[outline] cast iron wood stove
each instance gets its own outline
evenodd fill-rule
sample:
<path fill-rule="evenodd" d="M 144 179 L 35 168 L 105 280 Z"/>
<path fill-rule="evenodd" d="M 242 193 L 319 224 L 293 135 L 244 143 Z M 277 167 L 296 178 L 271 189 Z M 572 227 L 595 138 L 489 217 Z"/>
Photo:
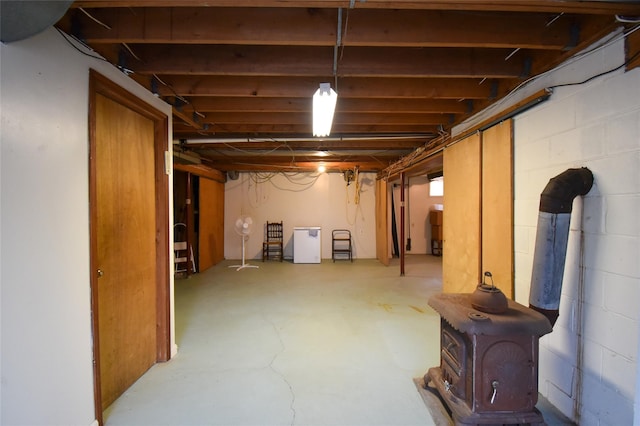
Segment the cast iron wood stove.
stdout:
<path fill-rule="evenodd" d="M 439 294 L 429 298 L 429 304 L 441 315 L 441 349 L 440 366 L 431 368 L 424 378 L 425 384 L 432 383 L 450 411 L 456 425 L 483 424 L 544 424 L 543 416 L 535 407 L 538 397 L 538 351 L 539 337 L 552 331 L 551 325 L 546 317 L 540 313 L 510 300 L 505 313 L 493 314 L 476 310 L 470 301 L 471 294 Z"/>
<path fill-rule="evenodd" d="M 473 294 L 441 294 L 430 297 L 429 304 L 441 315 L 441 349 L 440 366 L 429 369 L 424 378 L 424 385 L 432 384 L 448 408 L 456 425 L 519 424 L 545 424 L 542 415 L 535 407 L 538 396 L 538 346 L 540 337 L 551 332 L 559 313 L 559 307 L 573 199 L 579 195 L 587 195 L 593 184 L 593 175 L 588 168 L 569 169 L 550 180 L 541 196 L 532 274 L 529 308 L 507 299 L 494 285 L 480 284 Z M 485 277 L 491 277 L 491 272 L 485 272 Z"/>

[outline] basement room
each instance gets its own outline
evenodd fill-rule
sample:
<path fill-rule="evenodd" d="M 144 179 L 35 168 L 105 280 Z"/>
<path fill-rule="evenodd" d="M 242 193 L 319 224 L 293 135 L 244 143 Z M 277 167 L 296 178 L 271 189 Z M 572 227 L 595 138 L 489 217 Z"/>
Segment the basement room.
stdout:
<path fill-rule="evenodd" d="M 0 316 L 0 425 L 395 425 L 640 425 L 640 173 L 640 2 L 628 1 L 257 0 L 66 0 L 31 2 L 0 1 Z"/>

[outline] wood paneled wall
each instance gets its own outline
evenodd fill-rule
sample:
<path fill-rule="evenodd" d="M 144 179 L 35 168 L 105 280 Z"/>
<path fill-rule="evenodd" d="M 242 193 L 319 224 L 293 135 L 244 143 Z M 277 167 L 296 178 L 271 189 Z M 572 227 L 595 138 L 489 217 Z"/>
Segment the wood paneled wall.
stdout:
<path fill-rule="evenodd" d="M 451 293 L 471 293 L 481 281 L 483 272 L 488 270 L 492 273 L 494 282 L 508 297 L 513 298 L 513 201 L 512 120 L 507 120 L 482 132 L 476 133 L 444 149 L 444 210 L 443 291 Z"/>
<path fill-rule="evenodd" d="M 509 297 L 513 297 L 513 264 L 514 260 L 513 241 L 513 186 L 512 127 L 511 120 L 497 124 L 482 133 L 482 261 L 482 271 L 488 271 L 492 273 L 494 283 Z"/>
<path fill-rule="evenodd" d="M 199 272 L 202 272 L 224 259 L 224 184 L 218 182 L 207 178 L 200 177 L 199 194 L 199 242 L 198 258 Z"/>
<path fill-rule="evenodd" d="M 480 134 L 476 133 L 446 149 L 443 154 L 444 174 L 443 251 L 443 291 L 452 293 L 469 292 L 477 285 L 480 274 L 481 244 L 481 141 Z"/>
<path fill-rule="evenodd" d="M 383 179 L 378 179 L 376 182 L 376 257 L 382 264 L 387 265 L 390 263 L 388 233 L 388 205 L 387 182 Z"/>

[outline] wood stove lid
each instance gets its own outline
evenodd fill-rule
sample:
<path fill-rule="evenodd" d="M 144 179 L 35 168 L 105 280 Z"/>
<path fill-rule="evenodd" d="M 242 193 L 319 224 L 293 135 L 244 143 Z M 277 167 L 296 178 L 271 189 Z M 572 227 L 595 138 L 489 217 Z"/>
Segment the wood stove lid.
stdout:
<path fill-rule="evenodd" d="M 446 321 L 454 328 L 461 332 L 471 334 L 498 335 L 522 333 L 540 336 L 550 333 L 553 329 L 548 319 L 540 313 L 509 299 L 506 313 L 500 314 L 492 314 L 480 311 L 473 308 L 470 301 L 470 294 L 464 293 L 442 293 L 430 297 L 428 302 L 440 315 Z"/>

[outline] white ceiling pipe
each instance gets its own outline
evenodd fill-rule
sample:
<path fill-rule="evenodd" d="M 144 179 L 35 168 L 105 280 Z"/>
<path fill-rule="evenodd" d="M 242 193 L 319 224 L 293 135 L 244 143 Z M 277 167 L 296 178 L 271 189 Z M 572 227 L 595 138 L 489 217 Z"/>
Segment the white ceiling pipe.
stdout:
<path fill-rule="evenodd" d="M 421 134 L 405 135 L 386 136 L 382 135 L 372 136 L 329 137 L 323 138 L 314 138 L 310 137 L 306 138 L 299 137 L 285 138 L 214 138 L 192 139 L 182 138 L 174 139 L 173 143 L 178 144 L 182 143 L 189 144 L 242 143 L 286 142 L 321 142 L 326 141 L 330 142 L 353 141 L 378 140 L 406 140 L 420 138 L 427 138 L 431 139 L 433 135 Z"/>

